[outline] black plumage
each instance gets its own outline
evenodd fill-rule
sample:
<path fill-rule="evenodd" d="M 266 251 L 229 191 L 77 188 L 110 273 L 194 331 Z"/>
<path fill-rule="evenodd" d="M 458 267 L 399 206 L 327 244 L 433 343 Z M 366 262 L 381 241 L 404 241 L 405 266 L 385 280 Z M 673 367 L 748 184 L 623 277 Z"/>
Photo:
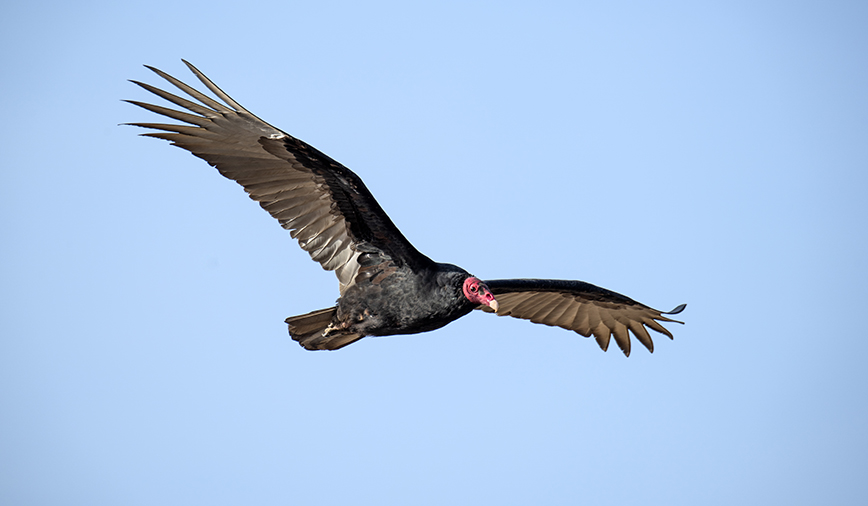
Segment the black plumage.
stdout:
<path fill-rule="evenodd" d="M 435 262 L 415 249 L 395 226 L 356 174 L 311 146 L 266 123 L 234 101 L 191 64 L 183 62 L 220 101 L 211 98 L 158 69 L 148 67 L 198 103 L 137 81 L 133 82 L 186 111 L 135 101 L 128 102 L 185 124 L 131 123 L 155 131 L 142 134 L 171 141 L 216 167 L 221 174 L 241 184 L 247 193 L 278 221 L 324 269 L 336 271 L 340 294 L 336 306 L 286 319 L 291 337 L 308 350 L 335 350 L 364 337 L 419 333 L 434 330 L 477 309 L 517 317 L 574 331 L 589 338 L 592 334 L 605 351 L 612 336 L 625 354 L 630 355 L 630 331 L 652 352 L 654 346 L 645 326 L 671 337 L 671 333 L 657 322 L 675 322 L 664 315 L 682 312 L 684 304 L 665 314 L 614 292 L 580 281 L 542 280 L 527 279 L 482 281 L 457 266 Z"/>

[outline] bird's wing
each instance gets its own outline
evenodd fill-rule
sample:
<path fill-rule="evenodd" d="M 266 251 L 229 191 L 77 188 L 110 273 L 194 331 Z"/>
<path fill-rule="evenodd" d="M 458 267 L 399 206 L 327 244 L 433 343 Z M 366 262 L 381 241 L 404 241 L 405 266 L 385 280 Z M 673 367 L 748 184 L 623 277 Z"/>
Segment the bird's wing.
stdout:
<path fill-rule="evenodd" d="M 388 217 L 356 174 L 316 149 L 261 120 L 232 99 L 192 65 L 184 61 L 187 66 L 219 100 L 215 100 L 156 68 L 147 67 L 198 102 L 186 99 L 138 81 L 132 82 L 186 111 L 135 101 L 128 102 L 186 124 L 135 123 L 131 125 L 157 130 L 142 135 L 168 140 L 217 168 L 222 175 L 241 184 L 246 192 L 277 220 L 324 269 L 335 271 L 343 292 L 355 279 L 359 269 L 358 256 L 365 253 L 384 255 L 397 264 L 413 268 L 432 262 L 410 244 Z"/>
<path fill-rule="evenodd" d="M 663 315 L 679 313 L 687 306 L 683 304 L 666 313 L 651 308 L 622 295 L 588 283 L 577 281 L 531 279 L 514 279 L 509 280 L 494 280 L 485 282 L 495 296 L 499 306 L 497 314 L 501 316 L 511 316 L 574 331 L 586 337 L 593 335 L 602 349 L 607 350 L 612 335 L 625 356 L 630 354 L 630 331 L 649 351 L 653 352 L 653 342 L 645 326 L 672 338 L 672 334 L 657 321 L 683 323 Z M 491 311 L 486 306 L 478 309 Z"/>

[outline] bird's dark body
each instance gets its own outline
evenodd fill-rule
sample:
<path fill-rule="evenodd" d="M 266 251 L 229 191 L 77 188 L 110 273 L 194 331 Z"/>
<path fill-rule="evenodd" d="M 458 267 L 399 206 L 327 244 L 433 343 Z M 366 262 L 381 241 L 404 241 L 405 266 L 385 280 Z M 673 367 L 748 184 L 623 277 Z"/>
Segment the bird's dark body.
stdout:
<path fill-rule="evenodd" d="M 347 289 L 337 302 L 336 322 L 348 332 L 371 336 L 380 336 L 421 333 L 437 329 L 471 312 L 477 306 L 465 298 L 462 292 L 462 283 L 470 274 L 460 268 L 446 264 L 436 264 L 438 268 L 417 274 L 407 267 L 402 267 L 388 275 L 383 275 L 383 271 L 374 272 L 369 282 L 359 282 Z M 360 271 L 360 275 L 364 273 L 364 266 Z M 377 282 L 377 275 L 383 278 Z"/>
<path fill-rule="evenodd" d="M 593 335 L 604 351 L 613 337 L 625 354 L 630 355 L 630 331 L 652 352 L 654 348 L 645 326 L 672 337 L 657 321 L 675 322 L 663 315 L 681 312 L 683 305 L 666 314 L 617 293 L 580 281 L 509 279 L 484 282 L 455 265 L 436 263 L 421 253 L 402 235 L 358 175 L 308 144 L 259 119 L 227 95 L 192 65 L 185 63 L 201 82 L 218 97 L 219 101 L 157 69 L 148 67 L 196 102 L 144 83 L 133 81 L 146 90 L 178 106 L 183 111 L 136 101 L 129 102 L 185 124 L 131 123 L 154 131 L 143 135 L 167 140 L 212 164 L 224 176 L 239 183 L 324 269 L 335 271 L 341 291 L 336 306 L 285 319 L 292 337 L 308 350 L 336 350 L 366 336 L 381 336 L 427 332 L 441 327 L 477 309 L 568 329 L 588 337 Z M 488 217 L 488 208 L 475 197 L 467 204 L 469 218 Z"/>

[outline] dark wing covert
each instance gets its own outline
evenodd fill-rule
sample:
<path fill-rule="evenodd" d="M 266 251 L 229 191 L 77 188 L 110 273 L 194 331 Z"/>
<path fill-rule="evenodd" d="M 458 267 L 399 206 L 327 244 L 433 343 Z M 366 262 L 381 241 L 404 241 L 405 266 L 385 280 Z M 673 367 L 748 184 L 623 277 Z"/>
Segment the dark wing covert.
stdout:
<path fill-rule="evenodd" d="M 672 339 L 672 334 L 657 321 L 682 323 L 664 316 L 679 313 L 687 306 L 683 304 L 666 313 L 653 309 L 623 295 L 582 281 L 535 279 L 512 279 L 485 281 L 499 303 L 498 315 L 515 317 L 546 325 L 555 326 L 574 331 L 586 337 L 593 335 L 601 348 L 606 352 L 612 335 L 622 351 L 628 356 L 631 350 L 629 331 L 652 353 L 653 342 L 645 326 L 665 335 Z"/>
<path fill-rule="evenodd" d="M 165 139 L 207 161 L 226 177 L 240 183 L 246 192 L 277 220 L 324 269 L 336 271 L 342 293 L 354 281 L 359 269 L 358 256 L 365 253 L 384 254 L 398 265 L 406 265 L 415 269 L 430 265 L 432 261 L 417 251 L 394 225 L 356 174 L 316 149 L 258 118 L 232 99 L 189 62 L 183 62 L 222 103 L 213 99 L 156 68 L 147 67 L 198 102 L 191 101 L 142 82 L 131 81 L 146 90 L 192 113 L 131 100 L 127 102 L 187 124 L 135 123 L 129 124 L 160 131 L 141 135 Z"/>

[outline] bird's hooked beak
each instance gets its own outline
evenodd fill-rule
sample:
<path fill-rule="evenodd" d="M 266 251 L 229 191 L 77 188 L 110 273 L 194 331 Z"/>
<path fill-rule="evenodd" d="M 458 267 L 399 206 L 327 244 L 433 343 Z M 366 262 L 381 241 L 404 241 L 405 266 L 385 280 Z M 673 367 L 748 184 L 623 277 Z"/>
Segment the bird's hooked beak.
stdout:
<path fill-rule="evenodd" d="M 498 310 L 499 305 L 496 299 L 489 289 L 484 283 L 479 286 L 479 293 L 480 297 L 483 301 L 482 303 L 486 305 L 492 309 L 496 314 Z"/>

